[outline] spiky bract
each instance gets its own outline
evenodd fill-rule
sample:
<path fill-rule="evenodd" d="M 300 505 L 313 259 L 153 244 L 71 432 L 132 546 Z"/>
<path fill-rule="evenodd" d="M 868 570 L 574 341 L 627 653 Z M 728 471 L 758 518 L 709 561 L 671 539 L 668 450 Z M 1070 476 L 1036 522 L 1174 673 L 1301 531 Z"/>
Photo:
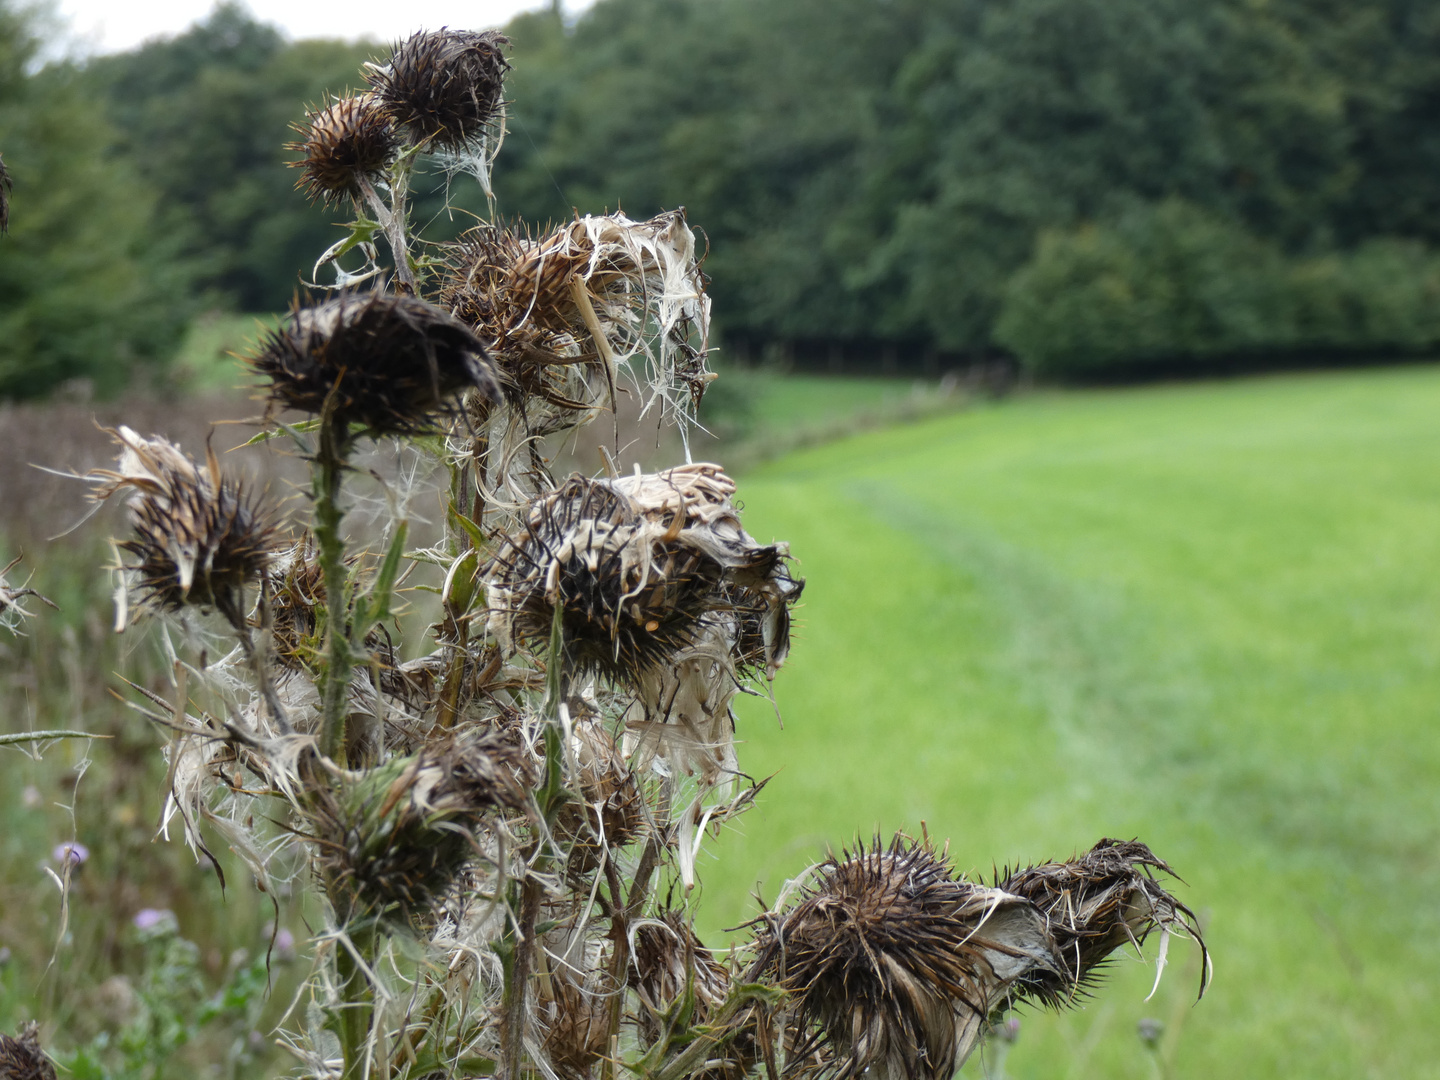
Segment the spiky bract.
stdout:
<path fill-rule="evenodd" d="M 784 545 L 758 545 L 743 531 L 728 499 L 735 485 L 714 465 L 696 465 L 615 481 L 593 481 L 577 476 L 529 505 L 522 529 L 506 539 L 487 572 L 490 627 L 504 647 L 548 640 L 556 606 L 561 606 L 567 663 L 582 671 L 597 671 L 631 686 L 697 641 L 708 625 L 733 603 L 736 589 L 762 598 L 767 607 L 781 610 L 800 592 L 784 570 Z M 774 626 L 788 625 L 788 615 L 775 614 Z"/>
<path fill-rule="evenodd" d="M 56 1069 L 40 1047 L 38 1039 L 38 1023 L 31 1022 L 21 1027 L 16 1038 L 0 1033 L 0 1080 L 56 1080 Z"/>
<path fill-rule="evenodd" d="M 303 153 L 303 159 L 287 163 L 304 171 L 297 184 L 313 201 L 336 202 L 362 195 L 362 181 L 371 183 L 380 178 L 395 157 L 397 146 L 394 124 L 374 93 L 365 93 L 343 98 L 324 108 L 308 113 L 305 123 L 292 126 L 304 139 L 286 145 L 286 149 Z"/>
<path fill-rule="evenodd" d="M 297 306 L 281 326 L 267 337 L 258 354 L 248 361 L 253 370 L 269 379 L 269 399 L 280 406 L 330 416 L 337 425 L 355 425 L 372 434 L 408 434 L 431 430 L 437 413 L 456 392 L 469 388 L 498 401 L 500 389 L 483 347 L 470 330 L 441 309 L 418 298 L 372 293 L 347 293 L 314 305 Z"/>
<path fill-rule="evenodd" d="M 1047 863 L 997 875 L 996 888 L 1028 899 L 1044 914 L 1062 971 L 1036 971 L 1016 984 L 1017 998 L 1032 998 L 1050 1007 L 1069 1003 L 1091 983 L 1109 955 L 1126 944 L 1140 945 L 1155 928 L 1197 941 L 1202 953 L 1201 995 L 1208 976 L 1208 955 L 1195 914 L 1160 885 L 1153 871 L 1174 876 L 1174 871 L 1144 844 L 1134 840 L 1127 842 L 1106 838 L 1078 859 L 1063 863 Z"/>
<path fill-rule="evenodd" d="M 820 868 L 818 881 L 793 908 L 765 924 L 758 935 L 756 969 L 796 995 L 799 1004 L 794 1059 L 810 1059 L 811 1067 L 826 1077 L 849 1078 L 868 1072 L 888 1080 L 947 1080 L 980 1038 L 987 1015 L 1021 969 L 1053 966 L 1039 914 L 1024 900 L 953 877 L 947 861 L 928 846 L 899 836 L 886 848 L 879 842 L 829 861 Z"/>
<path fill-rule="evenodd" d="M 387 65 L 372 65 L 366 77 L 394 120 L 409 131 L 413 141 L 442 149 L 460 149 L 484 134 L 503 106 L 503 81 L 509 66 L 502 51 L 510 42 L 500 31 L 473 32 L 443 29 L 435 32 L 419 32 L 397 45 Z"/>
<path fill-rule="evenodd" d="M 419 752 L 341 781 L 335 788 L 323 776 L 311 782 L 307 812 L 317 849 L 317 860 L 327 893 L 341 921 L 379 920 L 398 927 L 428 924 L 451 893 L 462 870 L 477 857 L 475 834 L 485 813 L 523 810 L 532 781 L 527 758 L 514 741 L 499 735 L 468 730 Z"/>
<path fill-rule="evenodd" d="M 128 504 L 136 535 L 119 546 L 137 558 L 124 569 L 134 578 L 146 602 L 163 611 L 177 611 L 189 605 L 219 610 L 234 627 L 243 625 L 243 589 L 260 576 L 279 542 L 270 515 L 245 495 L 239 484 L 222 476 L 214 452 L 207 452 L 207 467 L 202 469 L 176 446 L 157 435 L 146 440 L 124 425 L 110 432 L 122 446 L 117 470 L 94 470 L 90 475 L 97 486 L 93 496 L 100 501 L 121 490 L 132 492 Z"/>

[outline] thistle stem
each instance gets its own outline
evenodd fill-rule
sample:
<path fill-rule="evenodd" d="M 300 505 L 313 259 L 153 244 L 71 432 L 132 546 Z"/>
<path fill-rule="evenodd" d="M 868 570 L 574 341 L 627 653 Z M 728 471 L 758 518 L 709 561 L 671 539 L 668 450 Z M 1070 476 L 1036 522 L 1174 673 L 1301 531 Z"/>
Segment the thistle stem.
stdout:
<path fill-rule="evenodd" d="M 314 459 L 314 530 L 326 593 L 326 656 L 320 736 L 320 751 L 333 760 L 342 761 L 345 736 L 345 709 L 353 659 L 346 630 L 347 602 L 347 580 L 341 524 L 343 512 L 340 502 L 343 470 L 345 466 L 348 434 L 327 410 L 320 424 L 318 446 Z"/>
<path fill-rule="evenodd" d="M 336 1011 L 336 1033 L 340 1039 L 344 1063 L 343 1080 L 361 1080 L 365 1075 L 366 1046 L 373 1021 L 373 991 L 365 970 L 365 963 L 374 968 L 377 938 L 373 924 L 347 931 L 354 951 L 337 942 L 336 967 L 339 1007 Z M 356 953 L 365 960 L 363 965 L 357 958 Z"/>

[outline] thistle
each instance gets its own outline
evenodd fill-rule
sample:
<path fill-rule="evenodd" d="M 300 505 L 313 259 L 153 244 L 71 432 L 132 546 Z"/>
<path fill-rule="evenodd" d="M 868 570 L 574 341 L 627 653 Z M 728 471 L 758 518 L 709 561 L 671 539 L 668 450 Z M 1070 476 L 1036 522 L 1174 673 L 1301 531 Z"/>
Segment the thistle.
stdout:
<path fill-rule="evenodd" d="M 222 477 L 215 454 L 207 448 L 207 464 L 203 470 L 176 446 L 158 435 L 146 440 L 125 426 L 109 432 L 123 447 L 116 470 L 94 470 L 89 476 L 97 485 L 92 497 L 101 501 L 124 489 L 131 493 L 128 504 L 136 536 L 118 545 L 136 558 L 122 567 L 135 581 L 145 604 L 169 613 L 190 606 L 217 609 L 236 630 L 245 627 L 243 589 L 263 573 L 279 541 L 269 514 L 247 496 L 237 483 Z M 126 620 L 125 593 L 121 592 L 116 629 L 122 629 Z"/>
<path fill-rule="evenodd" d="M 6 576 L 21 562 L 24 554 L 15 556 L 0 572 L 0 627 L 21 635 L 20 626 L 23 621 L 31 617 L 32 613 L 21 604 L 26 597 L 33 597 L 54 610 L 59 610 L 57 605 L 27 584 L 19 587 L 11 586 Z"/>
<path fill-rule="evenodd" d="M 384 923 L 395 928 L 411 929 L 432 923 L 441 905 L 454 893 L 461 871 L 479 855 L 477 832 L 486 813 L 521 811 L 527 804 L 526 790 L 533 782 L 528 762 L 517 746 L 502 737 L 471 731 L 406 758 L 397 759 L 333 785 L 316 775 L 307 786 L 311 793 L 306 813 L 317 845 L 317 863 L 331 901 L 342 922 Z"/>
<path fill-rule="evenodd" d="M 415 144 L 428 144 L 437 149 L 460 150 L 484 135 L 503 107 L 503 79 L 510 66 L 502 53 L 510 41 L 498 31 L 473 32 L 444 30 L 416 33 L 398 45 L 386 65 L 371 65 L 366 77 L 395 123 L 407 130 Z"/>
<path fill-rule="evenodd" d="M 1088 853 L 1067 863 L 1047 863 L 997 875 L 996 888 L 1029 900 L 1044 916 L 1061 967 L 1055 971 L 1038 971 L 1022 979 L 1015 987 L 1016 998 L 1030 998 L 1050 1007 L 1068 1004 L 1093 984 L 1110 954 L 1127 943 L 1139 947 L 1154 929 L 1194 940 L 1202 951 L 1200 997 L 1204 995 L 1209 973 L 1208 953 L 1195 914 L 1160 885 L 1154 871 L 1175 877 L 1174 871 L 1142 842 L 1102 839 Z"/>
<path fill-rule="evenodd" d="M 304 124 L 292 126 L 303 137 L 302 141 L 286 144 L 285 149 L 303 153 L 303 159 L 286 164 L 304 170 L 296 185 L 314 201 L 327 203 L 359 198 L 381 177 L 396 156 L 397 142 L 393 123 L 372 92 L 342 98 L 325 108 L 308 113 Z"/>
<path fill-rule="evenodd" d="M 977 1044 L 991 1009 L 1003 999 L 1006 988 L 1026 970 L 1054 968 L 1055 962 L 1039 913 L 1019 898 L 954 878 L 946 859 L 926 845 L 897 836 L 887 849 L 879 841 L 821 865 L 817 882 L 793 908 L 768 920 L 757 937 L 755 969 L 797 996 L 793 1057 L 815 1056 L 821 1076 L 849 1079 L 870 1071 L 889 1080 L 947 1080 Z"/>
<path fill-rule="evenodd" d="M 376 293 L 346 293 L 312 306 L 295 306 L 286 322 L 268 336 L 257 354 L 247 360 L 252 369 L 269 380 L 269 400 L 279 406 L 328 416 L 342 432 L 353 426 L 374 435 L 428 432 L 449 398 L 465 388 L 497 401 L 501 392 L 483 346 L 468 328 L 439 308 L 417 298 Z"/>
<path fill-rule="evenodd" d="M 16 1039 L 0 1033 L 0 1077 L 4 1080 L 56 1080 L 56 1069 L 40 1047 L 38 1039 L 38 1023 L 32 1022 L 21 1027 Z"/>

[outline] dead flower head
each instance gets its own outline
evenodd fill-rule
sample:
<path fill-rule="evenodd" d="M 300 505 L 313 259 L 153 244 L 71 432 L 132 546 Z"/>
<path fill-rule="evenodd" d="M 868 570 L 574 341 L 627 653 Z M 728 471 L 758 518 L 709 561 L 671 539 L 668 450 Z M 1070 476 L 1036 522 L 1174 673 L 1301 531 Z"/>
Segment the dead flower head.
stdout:
<path fill-rule="evenodd" d="M 997 875 L 996 887 L 1031 901 L 1045 917 L 1061 967 L 1055 971 L 1036 971 L 1019 982 L 1014 990 L 1018 998 L 1032 998 L 1047 1006 L 1070 1004 L 1097 976 L 1109 955 L 1127 944 L 1141 945 L 1152 931 L 1193 939 L 1202 950 L 1201 996 L 1208 980 L 1208 955 L 1195 914 L 1159 884 L 1154 871 L 1174 877 L 1174 871 L 1142 842 L 1103 839 L 1088 852 L 1071 862 L 1043 864 Z"/>
<path fill-rule="evenodd" d="M 693 642 L 706 627 L 705 619 L 731 602 L 725 586 L 750 590 L 778 609 L 798 595 L 799 588 L 784 572 L 784 545 L 760 546 L 744 533 L 727 497 L 734 484 L 714 465 L 697 465 L 616 481 L 593 481 L 577 476 L 530 504 L 522 529 L 506 539 L 487 572 L 490 629 L 506 650 L 522 641 L 547 642 L 556 608 L 561 605 L 566 661 L 582 671 L 597 671 L 629 685 Z"/>
<path fill-rule="evenodd" d="M 94 470 L 89 476 L 96 485 L 93 497 L 100 501 L 125 489 L 136 536 L 118 545 L 137 560 L 123 567 L 135 579 L 146 602 L 163 611 L 177 611 L 187 606 L 216 609 L 235 627 L 243 626 L 243 589 L 263 572 L 277 544 L 277 534 L 268 514 L 247 497 L 238 483 L 222 477 L 215 454 L 207 449 L 207 464 L 203 470 L 171 442 L 157 436 L 145 439 L 124 425 L 110 432 L 122 448 L 116 470 Z M 126 613 L 122 604 L 116 627 L 123 628 Z"/>
<path fill-rule="evenodd" d="M 38 1043 L 38 1023 L 32 1022 L 21 1027 L 16 1039 L 0 1033 L 0 1077 L 4 1080 L 56 1080 L 56 1070 Z"/>
<path fill-rule="evenodd" d="M 313 201 L 336 202 L 362 195 L 362 183 L 374 183 L 394 159 L 397 149 L 394 125 L 374 93 L 364 93 L 343 98 L 325 108 L 307 114 L 305 124 L 292 126 L 303 137 L 301 141 L 288 144 L 284 148 L 302 153 L 304 158 L 287 164 L 304 170 L 297 184 Z"/>
<path fill-rule="evenodd" d="M 822 1075 L 847 1079 L 870 1071 L 886 1080 L 948 1080 L 981 1037 L 988 1014 L 1021 971 L 1054 966 L 1041 918 L 1026 901 L 954 877 L 944 856 L 899 835 L 887 848 L 879 842 L 831 860 L 820 868 L 818 881 L 790 910 L 771 917 L 758 934 L 756 974 L 771 977 L 797 997 L 797 1056 L 817 1055 Z"/>
<path fill-rule="evenodd" d="M 330 407 L 337 424 L 358 426 L 372 434 L 406 434 L 428 430 L 449 396 L 468 388 L 497 401 L 500 390 L 483 346 L 468 328 L 438 307 L 416 298 L 375 293 L 348 293 L 312 306 L 297 306 L 249 362 L 253 370 L 270 380 L 269 399 L 280 406 L 320 414 Z"/>
<path fill-rule="evenodd" d="M 462 870 L 476 855 L 474 832 L 487 812 L 523 809 L 531 781 L 525 756 L 515 743 L 503 736 L 468 730 L 417 755 L 396 760 L 345 781 L 336 789 L 323 779 L 313 784 L 308 814 L 322 881 L 341 922 L 376 918 L 399 928 L 429 922 L 455 887 Z"/>
<path fill-rule="evenodd" d="M 503 80 L 510 67 L 502 52 L 510 41 L 498 31 L 442 31 L 417 33 L 397 45 L 387 65 L 371 65 L 367 79 L 396 123 L 408 129 L 415 143 L 431 142 L 436 148 L 458 150 L 484 134 L 503 106 Z"/>

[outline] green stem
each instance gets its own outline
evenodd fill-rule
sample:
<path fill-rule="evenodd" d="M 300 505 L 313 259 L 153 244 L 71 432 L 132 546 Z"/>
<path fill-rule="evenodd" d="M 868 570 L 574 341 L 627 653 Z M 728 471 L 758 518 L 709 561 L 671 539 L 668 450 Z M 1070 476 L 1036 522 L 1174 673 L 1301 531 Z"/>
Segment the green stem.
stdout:
<path fill-rule="evenodd" d="M 335 1028 L 341 1043 L 344 1065 L 343 1080 L 362 1080 L 366 1075 L 365 1062 L 367 1045 L 373 1020 L 374 992 L 362 963 L 356 957 L 355 952 L 374 970 L 377 937 L 372 923 L 362 928 L 351 928 L 348 932 L 354 953 L 342 943 L 337 942 L 336 967 L 339 1000 Z"/>
<path fill-rule="evenodd" d="M 346 631 L 348 588 L 341 523 L 344 513 L 340 503 L 342 478 L 349 434 L 327 414 L 321 420 L 317 452 L 315 456 L 314 530 L 326 591 L 326 655 L 320 738 L 320 751 L 335 761 L 343 761 L 346 699 L 353 659 Z"/>

